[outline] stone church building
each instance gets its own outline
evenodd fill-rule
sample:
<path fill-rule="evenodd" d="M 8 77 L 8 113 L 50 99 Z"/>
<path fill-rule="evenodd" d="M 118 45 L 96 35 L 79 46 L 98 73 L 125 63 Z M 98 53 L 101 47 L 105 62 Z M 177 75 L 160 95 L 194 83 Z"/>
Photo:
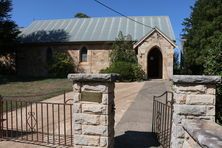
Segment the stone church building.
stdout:
<path fill-rule="evenodd" d="M 138 57 L 138 61 L 145 73 L 148 79 L 152 78 L 167 79 L 171 78 L 173 74 L 173 57 L 175 45 L 175 38 L 169 17 L 167 16 L 139 16 L 135 17 L 131 17 L 135 22 L 124 17 L 109 17 L 87 18 L 56 19 L 54 20 L 34 20 L 28 27 L 21 29 L 21 40 L 22 42 L 17 49 L 17 74 L 23 76 L 46 76 L 48 72 L 47 69 L 47 60 L 54 51 L 64 51 L 69 53 L 73 61 L 77 72 L 92 73 L 99 73 L 101 69 L 108 67 L 110 65 L 109 56 L 112 46 L 120 31 L 125 35 L 131 35 L 133 41 L 135 41 L 134 47 L 135 53 Z M 136 22 L 141 22 L 141 24 Z"/>

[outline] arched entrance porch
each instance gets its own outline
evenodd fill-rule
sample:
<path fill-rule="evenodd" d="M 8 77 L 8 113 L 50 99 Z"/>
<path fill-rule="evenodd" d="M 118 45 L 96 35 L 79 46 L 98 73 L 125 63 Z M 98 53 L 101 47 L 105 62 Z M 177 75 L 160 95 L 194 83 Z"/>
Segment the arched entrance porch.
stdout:
<path fill-rule="evenodd" d="M 163 61 L 162 54 L 159 48 L 155 47 L 156 48 L 153 48 L 149 51 L 147 59 L 147 69 L 148 79 L 161 79 L 163 78 L 162 74 L 163 68 Z"/>

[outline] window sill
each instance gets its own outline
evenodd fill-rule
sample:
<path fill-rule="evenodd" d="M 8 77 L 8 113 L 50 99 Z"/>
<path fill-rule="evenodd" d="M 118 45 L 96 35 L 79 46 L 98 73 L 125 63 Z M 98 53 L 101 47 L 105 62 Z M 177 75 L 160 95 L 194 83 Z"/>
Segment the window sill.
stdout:
<path fill-rule="evenodd" d="M 88 65 L 88 62 L 80 62 L 79 65 Z"/>

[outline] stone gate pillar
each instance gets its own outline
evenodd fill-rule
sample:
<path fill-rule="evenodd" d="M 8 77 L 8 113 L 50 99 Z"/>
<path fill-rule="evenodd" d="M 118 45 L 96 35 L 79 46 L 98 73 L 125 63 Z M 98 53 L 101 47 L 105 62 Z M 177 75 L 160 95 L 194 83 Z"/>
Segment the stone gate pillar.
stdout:
<path fill-rule="evenodd" d="M 115 81 L 118 75 L 114 74 L 69 74 L 68 77 L 69 80 L 73 81 L 74 100 L 73 111 L 73 124 L 74 142 L 73 144 L 75 148 L 88 148 L 92 147 L 94 148 L 98 147 L 103 148 L 113 148 L 114 144 L 114 122 L 115 124 L 114 117 L 115 114 L 114 94 Z"/>
<path fill-rule="evenodd" d="M 172 130 L 171 147 L 174 148 L 179 148 L 183 147 L 183 144 L 186 138 L 185 137 L 184 123 L 189 120 L 194 121 L 201 122 L 201 120 L 208 120 L 215 121 L 215 114 L 216 92 L 216 84 L 221 82 L 221 77 L 217 76 L 202 76 L 180 75 L 174 75 L 173 78 L 173 90 L 174 94 L 173 117 Z"/>

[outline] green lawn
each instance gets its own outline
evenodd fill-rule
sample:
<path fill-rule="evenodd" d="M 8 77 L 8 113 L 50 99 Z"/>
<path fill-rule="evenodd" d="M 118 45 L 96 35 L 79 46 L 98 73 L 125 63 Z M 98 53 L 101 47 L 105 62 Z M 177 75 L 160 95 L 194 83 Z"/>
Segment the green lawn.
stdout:
<path fill-rule="evenodd" d="M 17 80 L 13 82 L 10 82 L 10 81 L 4 84 L 0 84 L 0 95 L 5 96 L 24 96 L 31 95 L 48 94 L 52 94 L 58 92 L 61 94 L 62 91 L 71 91 L 72 89 L 72 82 L 67 79 L 67 78 L 60 79 L 58 78 L 54 79 L 48 78 L 50 79 L 32 80 L 25 80 L 27 81 L 20 80 L 22 81 Z"/>
<path fill-rule="evenodd" d="M 36 102 L 44 100 L 64 93 L 64 91 L 67 92 L 72 90 L 72 82 L 67 79 L 68 78 L 58 79 L 43 79 L 39 80 L 35 79 L 19 79 L 15 78 L 9 79 L 7 77 L 7 81 L 4 83 L 0 84 L 0 95 L 5 99 L 3 107 L 3 111 L 5 111 L 6 107 L 9 109 L 13 109 L 13 111 L 16 107 L 16 105 L 18 109 L 19 107 L 27 105 L 26 101 Z M 7 101 L 8 99 L 7 104 L 6 103 L 6 99 Z M 11 102 L 10 100 L 15 100 Z"/>

